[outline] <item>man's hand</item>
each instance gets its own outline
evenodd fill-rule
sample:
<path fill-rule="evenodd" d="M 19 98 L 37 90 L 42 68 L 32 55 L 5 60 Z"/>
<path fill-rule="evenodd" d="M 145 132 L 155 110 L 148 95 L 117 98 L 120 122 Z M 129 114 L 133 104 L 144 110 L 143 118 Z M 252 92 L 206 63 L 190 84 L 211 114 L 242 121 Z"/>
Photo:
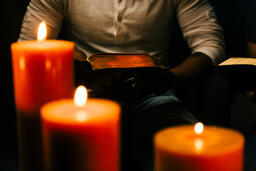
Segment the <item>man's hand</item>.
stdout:
<path fill-rule="evenodd" d="M 201 77 L 205 77 L 209 72 L 213 70 L 213 64 L 210 58 L 211 57 L 209 57 L 203 53 L 199 52 L 196 52 L 185 60 L 184 62 L 177 66 L 169 70 L 173 75 L 173 85 L 174 87 L 178 87 L 183 85 L 189 82 L 189 81 L 193 81 L 193 79 L 196 79 Z"/>
<path fill-rule="evenodd" d="M 76 48 L 75 47 L 74 53 L 74 57 L 73 55 L 74 59 L 75 59 L 79 61 L 87 61 L 87 57 L 85 53 L 80 50 Z"/>
<path fill-rule="evenodd" d="M 171 72 L 163 70 L 164 71 L 146 72 L 138 72 L 136 75 L 136 85 L 135 83 L 136 88 L 140 90 L 141 91 L 145 91 L 155 93 L 163 92 L 169 89 L 172 89 L 173 87 L 173 76 Z"/>
<path fill-rule="evenodd" d="M 256 57 L 256 43 L 254 43 L 248 42 L 247 45 L 247 55 L 250 57 Z"/>
<path fill-rule="evenodd" d="M 126 69 L 122 70 L 114 69 L 97 70 L 93 72 L 94 78 L 93 84 L 91 86 L 94 91 L 98 93 L 103 95 L 108 94 L 113 97 L 125 99 L 138 98 L 144 97 L 146 95 L 152 93 L 161 93 L 168 90 L 172 88 L 172 76 L 169 71 L 165 71 L 161 69 L 159 70 L 155 70 L 151 68 L 134 68 L 132 69 Z"/>

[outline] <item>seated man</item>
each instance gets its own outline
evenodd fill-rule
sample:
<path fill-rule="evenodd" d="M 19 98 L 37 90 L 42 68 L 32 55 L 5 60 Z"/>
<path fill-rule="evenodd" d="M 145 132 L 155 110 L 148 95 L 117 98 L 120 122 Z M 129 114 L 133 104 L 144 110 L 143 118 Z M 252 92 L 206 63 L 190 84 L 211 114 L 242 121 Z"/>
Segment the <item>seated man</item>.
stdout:
<path fill-rule="evenodd" d="M 36 38 L 36 29 L 41 21 L 45 20 L 48 26 L 48 38 L 53 39 L 57 37 L 64 20 L 66 33 L 68 38 L 75 42 L 77 48 L 88 56 L 97 53 L 142 53 L 154 56 L 158 64 L 168 69 L 165 76 L 169 81 L 157 83 L 160 85 L 168 83 L 169 89 L 163 92 L 157 93 L 151 92 L 133 101 L 119 101 L 123 108 L 122 121 L 122 135 L 123 151 L 122 166 L 124 170 L 134 171 L 153 170 L 152 143 L 152 137 L 155 132 L 163 127 L 181 124 L 192 124 L 197 121 L 195 118 L 175 95 L 175 88 L 182 86 L 187 87 L 199 77 L 206 76 L 213 68 L 216 65 L 222 61 L 224 57 L 224 44 L 222 30 L 218 24 L 212 6 L 205 0 L 134 0 L 130 1 L 126 0 L 106 0 L 102 1 L 96 0 L 31 0 L 24 18 L 20 35 L 19 41 L 32 39 Z M 171 62 L 174 57 L 169 54 L 169 43 L 175 34 L 174 29 L 174 24 L 177 19 L 185 40 L 186 40 L 191 51 L 191 55 L 187 57 L 181 64 L 174 66 Z M 147 84 L 148 78 L 143 85 L 154 86 Z M 79 55 L 81 60 L 81 53 L 75 53 Z M 144 82 L 143 76 L 140 81 Z M 151 84 L 155 81 L 150 80 Z"/>

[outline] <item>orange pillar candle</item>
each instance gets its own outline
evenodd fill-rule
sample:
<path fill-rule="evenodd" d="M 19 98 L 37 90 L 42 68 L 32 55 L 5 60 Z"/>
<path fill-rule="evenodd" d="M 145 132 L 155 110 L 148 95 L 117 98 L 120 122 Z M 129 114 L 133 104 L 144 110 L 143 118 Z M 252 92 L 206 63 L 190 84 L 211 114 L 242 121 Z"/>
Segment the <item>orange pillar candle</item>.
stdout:
<path fill-rule="evenodd" d="M 243 171 L 243 161 L 244 141 L 244 137 L 238 132 L 230 129 L 222 128 L 214 126 L 207 126 L 203 132 L 203 127 L 200 123 L 195 126 L 179 126 L 175 127 L 167 128 L 158 132 L 154 137 L 155 151 L 155 170 L 158 171 L 227 171 Z"/>
<path fill-rule="evenodd" d="M 78 87 L 74 100 L 70 99 L 65 99 L 51 102 L 44 105 L 41 109 L 41 115 L 43 134 L 43 140 L 45 155 L 45 164 L 48 171 L 64 170 L 81 171 L 119 171 L 119 156 L 120 112 L 120 106 L 115 102 L 110 100 L 102 99 L 89 98 L 86 104 L 82 95 L 86 91 L 84 87 Z"/>
<path fill-rule="evenodd" d="M 19 150 L 21 171 L 38 171 L 43 170 L 42 153 L 40 112 L 39 114 L 40 106 L 49 101 L 64 98 L 72 97 L 74 89 L 73 86 L 73 57 L 74 43 L 68 41 L 54 40 L 43 40 L 46 35 L 46 25 L 41 25 L 38 36 L 38 40 L 16 42 L 11 45 L 12 59 L 14 91 L 17 115 L 17 122 L 19 141 Z"/>

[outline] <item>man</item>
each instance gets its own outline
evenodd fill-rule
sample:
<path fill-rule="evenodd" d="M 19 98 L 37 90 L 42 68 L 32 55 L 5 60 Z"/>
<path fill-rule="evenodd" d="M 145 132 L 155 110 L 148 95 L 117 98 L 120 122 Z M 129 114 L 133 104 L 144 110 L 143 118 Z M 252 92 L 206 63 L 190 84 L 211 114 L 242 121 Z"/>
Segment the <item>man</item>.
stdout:
<path fill-rule="evenodd" d="M 156 57 L 159 64 L 169 69 L 167 74 L 170 81 L 166 83 L 173 89 L 176 87 L 183 86 L 212 70 L 213 66 L 222 61 L 224 56 L 224 44 L 222 32 L 220 27 L 217 23 L 213 9 L 206 0 L 106 0 L 102 1 L 98 0 L 31 0 L 24 18 L 19 40 L 36 39 L 36 29 L 41 21 L 45 20 L 48 26 L 48 38 L 56 38 L 64 20 L 66 33 L 68 38 L 76 43 L 77 52 L 82 52 L 89 56 L 93 54 L 101 52 L 106 53 L 145 53 Z M 158 130 L 164 127 L 179 124 L 187 123 L 191 124 L 196 121 L 193 115 L 187 110 L 176 96 L 173 90 L 169 90 L 158 94 L 149 94 L 131 103 L 125 102 L 121 102 L 124 111 L 123 116 L 123 138 L 122 143 L 125 144 L 123 160 L 123 170 L 152 170 L 152 135 Z M 191 56 L 187 57 L 182 63 L 173 67 L 171 62 L 173 57 L 169 53 L 169 42 L 176 33 L 174 31 L 174 24 L 177 19 L 185 40 L 186 40 L 191 51 Z M 76 53 L 76 58 L 81 61 L 81 53 Z"/>

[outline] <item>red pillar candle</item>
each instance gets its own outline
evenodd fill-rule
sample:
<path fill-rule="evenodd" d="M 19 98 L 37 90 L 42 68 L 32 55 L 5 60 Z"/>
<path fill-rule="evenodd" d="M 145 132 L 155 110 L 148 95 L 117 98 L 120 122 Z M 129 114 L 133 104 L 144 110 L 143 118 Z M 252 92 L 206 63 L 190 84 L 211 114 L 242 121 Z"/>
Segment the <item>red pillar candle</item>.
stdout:
<path fill-rule="evenodd" d="M 78 101 L 75 102 L 71 99 L 65 99 L 51 102 L 44 105 L 41 109 L 41 115 L 43 134 L 43 139 L 45 155 L 45 164 L 48 171 L 64 170 L 81 171 L 119 171 L 119 156 L 120 106 L 115 102 L 104 99 L 97 99 L 89 98 L 86 104 Z M 84 91 L 80 86 L 77 91 L 78 92 L 80 88 Z M 80 94 L 84 94 L 81 91 Z"/>
<path fill-rule="evenodd" d="M 43 170 L 41 134 L 40 117 L 39 111 L 41 106 L 48 101 L 64 98 L 72 97 L 73 93 L 73 63 L 72 59 L 74 47 L 74 43 L 66 41 L 56 40 L 39 40 L 43 38 L 40 38 L 36 41 L 30 41 L 16 42 L 11 45 L 13 71 L 14 91 L 17 115 L 17 123 L 19 140 L 20 166 L 22 171 L 38 171 Z"/>
<path fill-rule="evenodd" d="M 193 126 L 176 126 L 178 127 L 167 128 L 158 132 L 154 137 L 155 149 L 155 171 L 172 171 L 170 170 L 178 171 L 243 171 L 243 158 L 244 138 L 239 132 L 229 129 L 212 126 L 207 126 L 202 133 L 197 133 Z"/>

